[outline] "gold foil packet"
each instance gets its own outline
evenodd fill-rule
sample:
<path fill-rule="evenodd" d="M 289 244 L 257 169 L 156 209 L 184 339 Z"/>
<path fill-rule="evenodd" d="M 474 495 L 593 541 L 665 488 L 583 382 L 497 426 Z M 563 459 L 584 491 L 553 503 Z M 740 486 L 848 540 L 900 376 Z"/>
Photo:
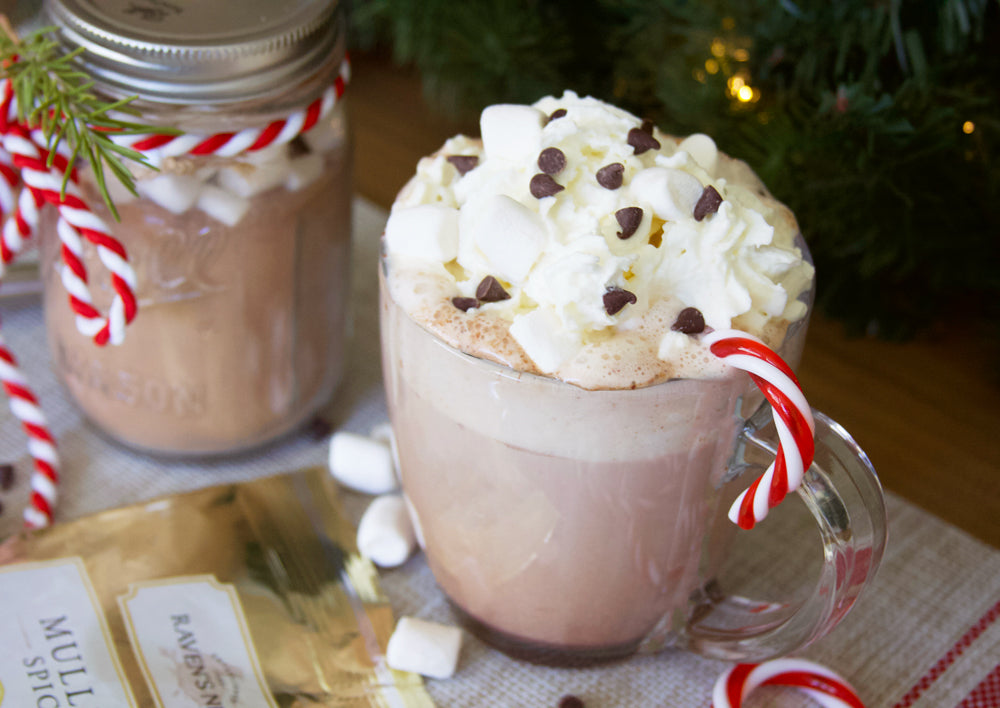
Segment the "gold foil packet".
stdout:
<path fill-rule="evenodd" d="M 290 708 L 345 707 L 433 708 L 420 676 L 388 668 L 384 653 L 395 622 L 373 565 L 356 552 L 354 529 L 341 510 L 334 484 L 325 470 L 316 468 L 259 480 L 204 489 L 115 510 L 9 538 L 0 547 L 0 708 Z"/>

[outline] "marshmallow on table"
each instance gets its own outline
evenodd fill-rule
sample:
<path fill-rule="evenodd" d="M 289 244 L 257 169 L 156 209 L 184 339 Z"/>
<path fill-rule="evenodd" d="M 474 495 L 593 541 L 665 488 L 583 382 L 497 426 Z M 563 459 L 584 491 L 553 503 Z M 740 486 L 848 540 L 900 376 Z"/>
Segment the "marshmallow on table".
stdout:
<path fill-rule="evenodd" d="M 389 640 L 386 656 L 388 665 L 393 669 L 417 673 L 427 677 L 443 679 L 452 676 L 457 666 L 462 640 L 462 633 L 459 628 L 410 617 L 401 617 Z"/>
<path fill-rule="evenodd" d="M 152 178 L 141 180 L 137 183 L 137 191 L 144 197 L 175 214 L 182 214 L 191 208 L 201 196 L 203 185 L 201 181 L 191 176 L 168 174 L 161 174 Z"/>
<path fill-rule="evenodd" d="M 398 495 L 387 494 L 377 497 L 369 504 L 358 525 L 356 541 L 360 554 L 380 567 L 389 568 L 401 565 L 411 556 L 416 547 L 416 538 L 407 507 L 402 497 Z"/>
<path fill-rule="evenodd" d="M 452 207 L 436 204 L 426 204 L 417 206 L 396 208 L 391 212 L 386 225 L 384 238 L 388 252 L 392 255 L 400 255 L 444 263 L 451 261 L 458 255 L 458 211 Z"/>
<path fill-rule="evenodd" d="M 643 170 L 635 175 L 630 184 L 631 193 L 638 200 L 649 204 L 656 216 L 667 221 L 679 221 L 693 218 L 694 208 L 704 189 L 698 178 L 683 170 L 660 167 L 654 167 Z"/>
<path fill-rule="evenodd" d="M 398 485 L 390 447 L 381 442 L 365 436 L 347 432 L 339 431 L 331 436 L 329 452 L 329 465 L 331 473 L 338 482 L 354 490 L 369 494 L 381 494 L 395 490 Z"/>
<path fill-rule="evenodd" d="M 229 226 L 233 226 L 240 221 L 250 206 L 250 201 L 213 185 L 204 185 L 197 200 L 197 207 L 217 220 Z"/>
<path fill-rule="evenodd" d="M 489 159 L 502 159 L 516 162 L 536 160 L 541 149 L 542 130 L 546 117 L 542 112 L 530 106 L 506 104 L 488 106 L 481 114 L 480 127 L 484 151 Z"/>

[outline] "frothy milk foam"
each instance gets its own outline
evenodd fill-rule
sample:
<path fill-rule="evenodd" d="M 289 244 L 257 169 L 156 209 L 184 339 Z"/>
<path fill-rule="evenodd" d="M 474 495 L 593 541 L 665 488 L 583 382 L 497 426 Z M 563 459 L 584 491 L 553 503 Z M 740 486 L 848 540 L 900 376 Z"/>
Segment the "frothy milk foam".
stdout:
<path fill-rule="evenodd" d="M 805 328 L 788 326 L 804 319 L 813 271 L 794 241 L 799 233 L 792 213 L 771 197 L 747 165 L 721 154 L 706 135 L 677 140 L 602 102 L 568 93 L 527 106 L 494 106 L 483 111 L 481 141 L 459 136 L 419 164 L 417 174 L 401 192 L 387 224 L 382 292 L 383 359 L 390 409 L 400 449 L 404 485 L 425 538 L 427 555 L 440 585 L 456 604 L 489 631 L 536 646 L 610 651 L 637 643 L 711 577 L 718 553 L 701 546 L 736 491 L 723 482 L 740 422 L 761 400 L 744 376 L 728 369 L 692 334 L 675 330 L 681 310 L 696 307 L 708 328 L 737 327 L 760 337 L 795 362 Z M 485 294 L 482 283 L 492 275 L 506 297 Z"/>

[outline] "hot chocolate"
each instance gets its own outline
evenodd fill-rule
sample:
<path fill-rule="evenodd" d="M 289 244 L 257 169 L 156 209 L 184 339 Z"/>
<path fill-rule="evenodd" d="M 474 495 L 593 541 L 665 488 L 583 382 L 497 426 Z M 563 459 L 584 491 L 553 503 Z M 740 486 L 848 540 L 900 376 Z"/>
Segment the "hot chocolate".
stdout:
<path fill-rule="evenodd" d="M 812 273 L 792 214 L 771 197 L 746 165 L 722 155 L 705 135 L 678 140 L 609 105 L 569 93 L 528 106 L 496 106 L 483 112 L 481 141 L 457 136 L 422 164 L 393 207 L 385 235 L 381 313 L 384 372 L 404 485 L 435 576 L 452 601 L 481 629 L 508 647 L 567 650 L 596 656 L 626 652 L 683 622 L 691 595 L 711 580 L 726 543 L 726 508 L 739 491 L 728 466 L 742 422 L 762 401 L 746 376 L 720 363 L 695 336 L 707 328 L 739 327 L 762 338 L 795 363 L 801 351 Z"/>

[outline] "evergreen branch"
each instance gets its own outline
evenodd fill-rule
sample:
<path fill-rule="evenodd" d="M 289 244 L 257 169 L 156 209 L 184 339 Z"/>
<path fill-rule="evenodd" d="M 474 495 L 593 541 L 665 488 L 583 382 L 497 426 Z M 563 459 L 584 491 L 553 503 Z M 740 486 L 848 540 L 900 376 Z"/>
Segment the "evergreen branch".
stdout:
<path fill-rule="evenodd" d="M 41 28 L 21 41 L 0 14 L 0 79 L 9 78 L 16 99 L 19 122 L 40 130 L 46 142 L 48 167 L 52 167 L 59 146 L 65 145 L 68 162 L 62 185 L 63 197 L 74 168 L 82 161 L 89 165 L 93 171 L 96 184 L 104 202 L 115 219 L 120 218 L 110 194 L 106 180 L 106 169 L 131 193 L 136 194 L 134 177 L 123 160 L 130 161 L 149 169 L 156 169 L 142 153 L 116 144 L 109 135 L 132 135 L 148 133 L 178 134 L 176 129 L 152 126 L 119 118 L 117 114 L 138 116 L 139 112 L 131 105 L 137 96 L 108 101 L 93 91 L 94 82 L 76 67 L 75 60 L 83 51 L 83 47 L 64 54 L 52 36 L 53 28 Z"/>

